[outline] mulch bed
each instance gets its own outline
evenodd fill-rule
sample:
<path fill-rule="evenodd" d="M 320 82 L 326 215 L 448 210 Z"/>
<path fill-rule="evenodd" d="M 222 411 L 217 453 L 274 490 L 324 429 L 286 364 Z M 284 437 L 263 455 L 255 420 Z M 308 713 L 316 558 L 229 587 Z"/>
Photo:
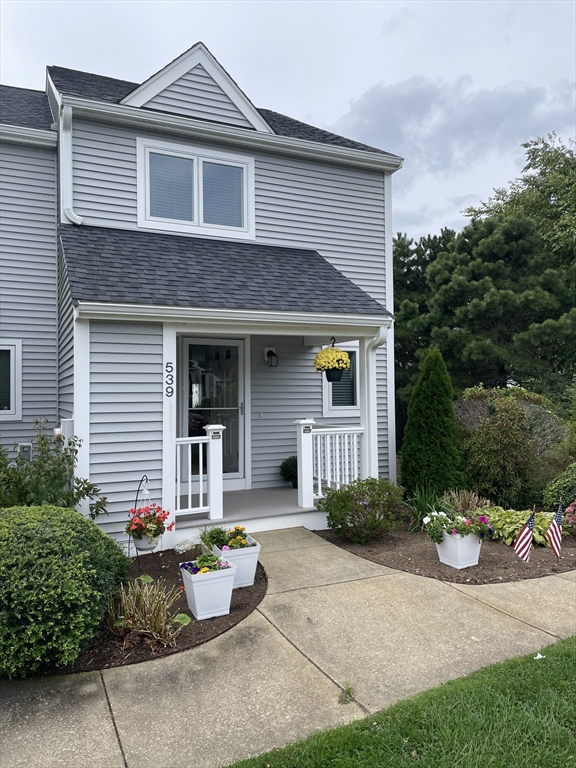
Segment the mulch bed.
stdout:
<path fill-rule="evenodd" d="M 530 561 L 526 564 L 516 555 L 512 548 L 499 541 L 483 541 L 478 565 L 467 569 L 458 570 L 440 563 L 434 543 L 423 533 L 408 532 L 406 523 L 394 532 L 374 538 L 363 545 L 352 543 L 338 537 L 331 531 L 315 531 L 319 536 L 356 555 L 388 567 L 443 581 L 471 584 L 486 584 L 516 581 L 561 573 L 576 568 L 576 536 L 562 539 L 561 558 L 557 560 L 550 548 L 538 546 L 532 549 Z"/>
<path fill-rule="evenodd" d="M 355 544 L 336 537 L 332 531 L 314 531 L 317 535 L 352 553 L 394 569 L 453 583 L 482 584 L 510 582 L 556 574 L 576 568 L 576 537 L 563 538 L 561 558 L 557 561 L 550 549 L 539 546 L 533 549 L 529 563 L 522 562 L 511 548 L 500 542 L 487 540 L 483 543 L 478 567 L 456 570 L 439 562 L 435 546 L 424 533 L 409 533 L 404 523 L 398 530 L 371 540 L 364 545 Z M 227 631 L 248 616 L 258 605 L 266 594 L 267 580 L 264 569 L 258 564 L 254 586 L 233 590 L 230 614 L 201 621 L 195 619 L 189 611 L 183 591 L 171 611 L 190 614 L 192 621 L 178 634 L 176 647 L 151 645 L 138 635 L 131 635 L 125 640 L 104 629 L 88 649 L 82 652 L 73 665 L 58 670 L 57 675 L 93 671 L 132 664 L 173 654 L 202 644 Z M 169 586 L 182 586 L 179 565 L 182 560 L 192 558 L 169 550 L 155 554 L 160 564 L 160 569 L 151 554 L 141 556 L 141 571 L 135 559 L 130 575 L 133 579 L 146 572 L 155 579 L 163 578 Z"/>
<path fill-rule="evenodd" d="M 57 674 L 66 674 L 104 669 L 132 664 L 173 654 L 202 644 L 227 631 L 248 616 L 257 606 L 266 594 L 267 586 L 267 578 L 264 569 L 258 563 L 254 586 L 233 589 L 230 614 L 203 620 L 196 620 L 188 609 L 185 593 L 182 592 L 170 611 L 176 613 L 185 613 L 191 616 L 191 623 L 184 627 L 176 638 L 177 646 L 167 648 L 157 645 L 150 645 L 139 635 L 132 633 L 126 641 L 104 629 L 89 648 L 82 652 L 73 665 L 58 670 Z M 157 580 L 161 578 L 165 580 L 168 586 L 183 586 L 178 563 L 191 559 L 190 552 L 184 555 L 168 550 L 157 554 L 160 570 L 151 554 L 140 556 L 141 571 L 135 559 L 130 574 L 131 579 L 145 573 Z"/>

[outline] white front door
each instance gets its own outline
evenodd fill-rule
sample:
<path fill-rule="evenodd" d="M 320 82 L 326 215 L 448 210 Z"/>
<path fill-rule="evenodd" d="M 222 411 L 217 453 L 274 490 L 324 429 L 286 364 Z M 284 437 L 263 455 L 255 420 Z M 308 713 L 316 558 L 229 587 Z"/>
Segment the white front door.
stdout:
<path fill-rule="evenodd" d="M 181 424 L 180 433 L 182 437 L 204 436 L 204 426 L 208 424 L 221 424 L 226 427 L 223 436 L 223 466 L 225 490 L 244 488 L 244 353 L 242 340 L 191 338 L 182 338 L 180 369 L 183 373 L 181 392 Z"/>

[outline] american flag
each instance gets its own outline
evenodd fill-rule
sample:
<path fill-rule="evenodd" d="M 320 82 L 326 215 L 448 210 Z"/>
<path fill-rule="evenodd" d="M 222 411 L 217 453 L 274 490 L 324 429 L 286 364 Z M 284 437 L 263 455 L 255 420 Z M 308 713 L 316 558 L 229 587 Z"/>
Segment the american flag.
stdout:
<path fill-rule="evenodd" d="M 562 504 L 559 504 L 558 508 L 552 521 L 546 533 L 546 536 L 556 557 L 559 558 L 561 551 L 562 525 L 562 521 L 563 509 Z"/>
<path fill-rule="evenodd" d="M 520 558 L 526 562 L 529 562 L 533 535 L 533 531 L 535 523 L 535 512 L 534 510 L 520 531 L 513 545 L 513 549 Z"/>

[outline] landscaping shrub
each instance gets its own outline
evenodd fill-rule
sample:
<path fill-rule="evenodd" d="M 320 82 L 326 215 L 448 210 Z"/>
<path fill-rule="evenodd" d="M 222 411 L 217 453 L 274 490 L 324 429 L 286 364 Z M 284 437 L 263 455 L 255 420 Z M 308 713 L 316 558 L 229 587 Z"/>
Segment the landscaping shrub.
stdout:
<path fill-rule="evenodd" d="M 496 500 L 501 504 L 540 503 L 545 485 L 573 461 L 568 428 L 553 411 L 553 404 L 543 396 L 520 387 L 486 389 L 480 386 L 465 390 L 463 399 L 454 403 L 458 422 L 462 430 L 466 467 L 470 485 L 481 488 L 488 496 L 492 487 L 501 495 Z M 500 445 L 506 445 L 506 451 L 500 450 Z"/>
<path fill-rule="evenodd" d="M 492 538 L 503 540 L 505 544 L 509 546 L 513 544 L 521 529 L 531 515 L 531 510 L 526 510 L 518 511 L 511 509 L 506 510 L 501 507 L 496 506 L 494 507 L 488 507 L 483 510 L 483 514 L 487 517 L 494 530 Z M 534 543 L 545 546 L 550 546 L 549 542 L 545 535 L 549 527 L 552 520 L 552 515 L 539 512 L 535 516 L 535 524 L 533 534 Z"/>
<path fill-rule="evenodd" d="M 327 512 L 327 522 L 329 527 L 338 535 L 360 544 L 381 533 L 392 530 L 399 524 L 402 512 L 402 488 L 382 478 L 368 478 L 364 480 L 357 480 L 340 489 L 326 489 L 325 495 L 318 503 L 318 509 Z"/>
<path fill-rule="evenodd" d="M 5 450 L 0 449 L 0 508 L 12 506 L 38 506 L 46 504 L 64 508 L 75 508 L 84 498 L 89 501 L 89 513 L 92 520 L 101 513 L 106 513 L 106 499 L 100 496 L 100 489 L 94 484 L 85 479 L 74 476 L 78 452 L 81 442 L 77 437 L 66 439 L 61 436 L 54 437 L 46 433 L 46 420 L 37 420 L 35 424 L 36 434 L 32 441 L 33 447 L 32 459 L 27 459 L 21 453 L 17 456 L 14 464 L 9 463 Z"/>
<path fill-rule="evenodd" d="M 490 405 L 490 416 L 479 423 L 476 429 L 464 435 L 463 442 L 465 450 L 467 472 L 469 484 L 482 495 L 493 500 L 498 504 L 512 506 L 530 501 L 530 492 L 535 462 L 535 454 L 525 413 L 521 406 L 511 398 L 497 398 Z"/>
<path fill-rule="evenodd" d="M 413 491 L 429 482 L 441 493 L 447 489 L 461 486 L 463 479 L 460 470 L 460 457 L 458 445 L 457 424 L 452 400 L 453 394 L 451 382 L 442 355 L 438 349 L 432 349 L 428 353 L 422 365 L 420 377 L 412 393 L 408 410 L 408 416 L 402 449 L 401 480 L 403 486 Z"/>
<path fill-rule="evenodd" d="M 127 576 L 130 564 L 118 544 L 100 530 L 97 525 L 74 510 L 45 505 L 38 507 L 17 507 L 0 510 L 0 676 L 22 677 L 72 663 L 98 632 L 107 607 L 109 594 L 119 582 Z"/>
<path fill-rule="evenodd" d="M 576 498 L 576 462 L 574 462 L 546 486 L 543 497 L 544 509 L 549 512 L 555 512 L 560 502 L 565 506 L 573 502 Z"/>

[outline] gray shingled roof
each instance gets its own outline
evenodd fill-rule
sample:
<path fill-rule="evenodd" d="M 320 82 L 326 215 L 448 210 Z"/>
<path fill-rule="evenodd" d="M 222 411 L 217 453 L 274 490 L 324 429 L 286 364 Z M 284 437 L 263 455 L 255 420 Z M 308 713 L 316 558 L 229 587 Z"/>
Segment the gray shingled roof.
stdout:
<path fill-rule="evenodd" d="M 48 71 L 55 86 L 61 93 L 70 95 L 113 103 L 118 103 L 140 84 L 54 66 L 50 66 Z M 366 151 L 381 154 L 391 154 L 381 150 L 310 125 L 270 110 L 261 108 L 256 108 L 277 135 Z"/>
<path fill-rule="evenodd" d="M 45 92 L 4 85 L 0 85 L 0 123 L 8 125 L 20 126 L 30 128 L 49 130 L 53 120 Z"/>
<path fill-rule="evenodd" d="M 359 288 L 314 250 L 278 247 L 245 242 L 223 241 L 98 227 L 62 225 L 60 229 L 73 301 L 140 304 L 145 305 L 267 310 L 309 313 L 340 313 L 370 315 L 389 315 L 382 305 Z"/>

